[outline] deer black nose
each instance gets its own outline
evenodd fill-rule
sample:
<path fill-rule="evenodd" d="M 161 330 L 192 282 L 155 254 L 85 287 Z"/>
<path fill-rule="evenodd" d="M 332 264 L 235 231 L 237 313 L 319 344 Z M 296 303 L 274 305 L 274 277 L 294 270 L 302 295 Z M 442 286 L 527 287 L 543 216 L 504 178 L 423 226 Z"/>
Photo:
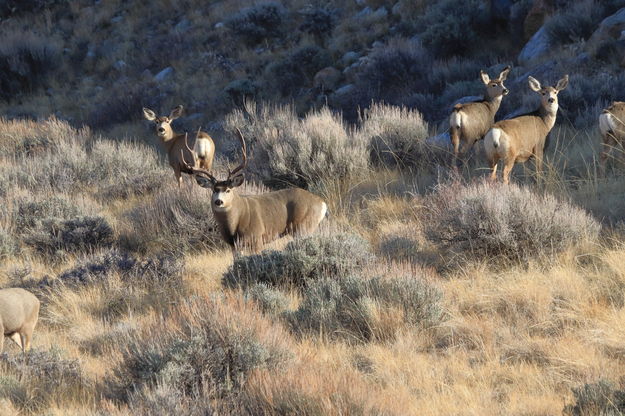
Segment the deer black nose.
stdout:
<path fill-rule="evenodd" d="M 553 103 L 555 100 L 553 98 L 549 98 L 548 101 L 549 103 Z"/>
<path fill-rule="evenodd" d="M 163 132 L 166 130 L 162 127 L 160 127 L 159 126 L 158 131 L 162 133 Z"/>
<path fill-rule="evenodd" d="M 503 91 L 504 95 L 506 95 L 510 92 L 509 91 L 506 87 Z"/>
<path fill-rule="evenodd" d="M 219 199 L 215 200 L 215 205 L 217 206 L 221 206 L 223 205 L 223 201 Z"/>

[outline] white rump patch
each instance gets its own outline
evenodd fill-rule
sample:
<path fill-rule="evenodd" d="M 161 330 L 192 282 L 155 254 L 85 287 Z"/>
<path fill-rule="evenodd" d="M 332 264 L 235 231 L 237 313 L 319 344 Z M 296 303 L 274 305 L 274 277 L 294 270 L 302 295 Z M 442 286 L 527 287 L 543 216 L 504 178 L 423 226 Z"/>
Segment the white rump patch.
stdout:
<path fill-rule="evenodd" d="M 615 122 L 612 115 L 609 113 L 602 113 L 599 118 L 599 125 L 601 133 L 605 136 L 609 131 L 615 132 L 616 128 Z"/>
<path fill-rule="evenodd" d="M 203 159 L 207 157 L 210 152 L 211 148 L 211 144 L 209 140 L 201 138 L 196 141 L 196 143 L 195 150 L 198 156 L 199 157 Z"/>
<path fill-rule="evenodd" d="M 327 213 L 327 204 L 324 202 L 322 202 L 322 207 L 320 217 L 318 223 L 320 223 L 325 217 Z"/>
<path fill-rule="evenodd" d="M 452 127 L 461 128 L 463 124 L 463 116 L 462 112 L 457 111 L 453 111 L 450 117 L 450 126 Z"/>

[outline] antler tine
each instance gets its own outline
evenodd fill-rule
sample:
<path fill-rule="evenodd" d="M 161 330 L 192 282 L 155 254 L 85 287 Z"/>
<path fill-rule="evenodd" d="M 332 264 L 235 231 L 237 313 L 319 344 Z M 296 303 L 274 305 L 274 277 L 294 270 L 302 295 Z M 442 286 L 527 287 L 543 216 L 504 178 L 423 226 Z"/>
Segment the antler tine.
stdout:
<path fill-rule="evenodd" d="M 203 169 L 196 168 L 194 166 L 190 166 L 186 161 L 184 157 L 184 151 L 185 150 L 181 149 L 181 159 L 186 168 L 193 172 L 194 175 L 200 174 L 204 175 L 213 182 L 217 182 L 216 178 L 208 171 Z M 193 162 L 195 166 L 196 160 L 195 152 L 188 146 L 188 135 L 189 134 L 185 133 L 185 139 L 184 143 L 186 148 L 191 154 L 193 158 Z M 197 136 L 200 132 L 199 128 L 196 137 L 197 142 Z"/>
<path fill-rule="evenodd" d="M 229 177 L 237 173 L 243 169 L 247 166 L 247 158 L 246 145 L 244 137 L 242 133 L 238 127 L 236 129 L 241 143 L 242 149 L 242 163 L 234 169 L 229 173 Z"/>

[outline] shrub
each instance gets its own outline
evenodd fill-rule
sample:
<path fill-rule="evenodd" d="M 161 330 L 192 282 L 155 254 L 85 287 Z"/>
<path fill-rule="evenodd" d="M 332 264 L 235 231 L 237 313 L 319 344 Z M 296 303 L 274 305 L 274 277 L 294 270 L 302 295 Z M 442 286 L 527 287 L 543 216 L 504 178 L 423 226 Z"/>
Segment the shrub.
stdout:
<path fill-rule="evenodd" d="M 124 283 L 134 285 L 152 285 L 170 288 L 181 285 L 184 271 L 184 264 L 182 260 L 176 257 L 165 254 L 157 255 L 143 259 L 136 258 L 128 253 L 122 252 L 116 249 L 112 249 L 102 254 L 95 255 L 80 261 L 78 265 L 61 273 L 58 277 L 58 281 L 68 284 L 84 284 L 104 282 L 114 274 L 118 274 Z"/>
<path fill-rule="evenodd" d="M 455 255 L 476 259 L 497 258 L 523 262 L 533 259 L 549 259 L 566 248 L 582 241 L 596 239 L 600 228 L 599 223 L 581 209 L 548 194 L 540 195 L 533 192 L 528 188 L 515 185 L 499 185 L 484 182 L 463 187 L 459 184 L 444 186 L 433 195 L 425 205 L 431 207 L 430 215 L 424 222 L 427 237 Z"/>
<path fill-rule="evenodd" d="M 322 279 L 311 283 L 304 293 L 304 298 L 299 308 L 290 317 L 291 324 L 296 331 L 309 331 L 326 334 L 332 338 L 340 337 L 349 340 L 363 341 L 392 338 L 403 324 L 415 327 L 426 328 L 439 323 L 442 318 L 441 292 L 414 275 L 403 275 L 387 280 L 354 276 Z"/>
<path fill-rule="evenodd" d="M 331 65 L 332 61 L 330 55 L 326 50 L 316 46 L 305 46 L 296 50 L 292 53 L 284 58 L 268 65 L 265 71 L 265 76 L 269 82 L 269 86 L 272 90 L 279 91 L 283 97 L 290 97 L 296 94 L 300 88 L 310 88 L 313 83 L 313 78 L 316 73 L 323 68 Z"/>
<path fill-rule="evenodd" d="M 360 132 L 370 144 L 371 160 L 375 163 L 390 166 L 414 166 L 420 164 L 430 164 L 432 159 L 427 157 L 429 152 L 424 140 L 428 137 L 428 126 L 418 111 L 381 104 L 374 104 L 364 114 Z"/>
<path fill-rule="evenodd" d="M 241 37 L 247 43 L 253 46 L 267 39 L 283 37 L 284 31 L 284 22 L 287 17 L 287 12 L 283 6 L 279 3 L 273 2 L 268 2 L 243 9 L 225 21 L 225 23 L 236 35 Z"/>
<path fill-rule="evenodd" d="M 333 113 L 326 107 L 320 110 L 309 113 L 303 120 L 299 121 L 292 107 L 267 107 L 257 108 L 254 103 L 247 103 L 247 117 L 238 109 L 226 118 L 226 129 L 233 131 L 237 127 L 241 128 L 246 137 L 253 137 L 255 141 L 250 144 L 253 153 L 250 157 L 249 170 L 258 175 L 266 184 L 282 186 L 289 184 L 311 189 L 322 188 L 332 181 L 349 179 L 363 174 L 368 166 L 366 143 L 360 138 L 350 133 L 339 115 Z"/>
<path fill-rule="evenodd" d="M 35 230 L 27 234 L 24 240 L 26 244 L 32 247 L 40 253 L 54 260 L 59 260 L 63 259 L 67 253 L 83 253 L 91 251 L 98 248 L 110 247 L 114 241 L 113 230 L 107 221 L 102 217 L 78 217 L 69 220 L 55 219 L 47 219 Z"/>
<path fill-rule="evenodd" d="M 460 3 L 453 0 L 444 0 L 431 3 L 419 21 L 419 26 L 425 28 L 420 37 L 424 45 L 438 56 L 447 57 L 461 53 L 469 54 L 471 47 L 477 43 L 480 28 L 488 26 L 489 14 L 484 4 L 479 0 L 471 0 Z"/>
<path fill-rule="evenodd" d="M 279 368 L 290 360 L 291 355 L 279 328 L 270 326 L 268 322 L 264 321 L 238 301 L 234 301 L 202 298 L 190 300 L 183 304 L 174 318 L 176 323 L 171 323 L 176 329 L 169 333 L 163 333 L 163 325 L 157 325 L 142 339 L 134 340 L 128 348 L 121 363 L 115 371 L 115 385 L 126 398 L 132 393 L 141 389 L 165 385 L 173 388 L 184 397 L 208 400 L 235 392 L 241 387 L 252 370 Z"/>
<path fill-rule="evenodd" d="M 316 7 L 302 12 L 303 17 L 303 21 L 299 28 L 302 32 L 313 34 L 316 40 L 320 45 L 330 35 L 336 23 L 337 17 L 337 11 L 326 7 Z"/>
<path fill-rule="evenodd" d="M 270 287 L 263 283 L 258 283 L 253 285 L 248 289 L 246 291 L 246 296 L 254 301 L 264 313 L 275 315 L 282 313 L 288 306 L 289 300 L 280 290 Z"/>
<path fill-rule="evenodd" d="M 334 235 L 325 235 L 317 234 L 290 242 L 283 251 L 266 251 L 258 255 L 244 256 L 236 258 L 232 266 L 224 276 L 223 283 L 229 287 L 244 287 L 252 286 L 257 283 L 287 288 L 292 286 L 301 287 L 305 286 L 312 281 L 321 279 L 325 277 L 336 277 L 348 275 L 358 272 L 370 262 L 373 256 L 369 244 L 356 234 L 338 233 Z"/>
<path fill-rule="evenodd" d="M 44 222 L 50 219 L 55 219 L 68 220 L 77 216 L 92 215 L 97 213 L 97 207 L 83 201 L 78 201 L 65 194 L 42 195 L 41 197 L 37 194 L 31 194 L 16 198 L 15 207 L 13 214 L 15 228 L 21 233 L 27 233 L 42 227 Z"/>
<path fill-rule="evenodd" d="M 51 38 L 38 35 L 31 31 L 24 30 L 20 31 L 11 31 L 3 33 L 3 41 L 0 47 L 0 95 L 3 99 L 7 100 L 25 92 L 30 92 L 45 85 L 48 77 L 57 67 L 60 61 L 59 47 Z"/>
<path fill-rule="evenodd" d="M 565 406 L 563 413 L 569 416 L 614 415 L 615 416 L 625 413 L 625 391 L 619 390 L 610 382 L 606 380 L 600 380 L 596 383 L 589 383 L 577 388 L 572 388 L 575 403 L 570 405 Z"/>
<path fill-rule="evenodd" d="M 592 34 L 604 16 L 604 8 L 600 5 L 592 1 L 576 2 L 564 8 L 557 14 L 550 18 L 545 24 L 546 29 L 552 45 L 562 45 L 587 40 Z"/>
<path fill-rule="evenodd" d="M 39 413 L 47 406 L 60 400 L 74 401 L 79 402 L 89 400 L 91 383 L 83 372 L 81 364 L 78 360 L 64 358 L 59 350 L 41 350 L 33 349 L 29 351 L 27 361 L 19 354 L 10 355 L 6 353 L 0 355 L 0 365 L 5 375 L 13 374 L 20 377 L 20 382 L 15 381 L 12 386 L 0 382 L 0 395 L 7 397 L 19 408 L 27 412 Z M 2 381 L 8 381 L 5 377 Z"/>
<path fill-rule="evenodd" d="M 222 239 L 217 230 L 217 226 L 210 207 L 210 199 L 204 190 L 197 186 L 191 188 L 185 187 L 181 189 L 168 188 L 157 194 L 152 203 L 139 205 L 127 215 L 128 229 L 127 233 L 123 235 L 122 242 L 127 249 L 135 251 L 144 252 L 154 249 L 175 253 L 212 249 L 222 246 Z"/>
<path fill-rule="evenodd" d="M 10 257 L 16 253 L 20 249 L 17 243 L 17 239 L 11 235 L 8 230 L 0 226 L 0 260 L 4 260 L 5 258 Z"/>
<path fill-rule="evenodd" d="M 241 105 L 248 99 L 253 99 L 256 95 L 258 91 L 258 85 L 253 81 L 247 78 L 232 81 L 225 87 L 224 91 L 231 99 L 236 105 Z"/>

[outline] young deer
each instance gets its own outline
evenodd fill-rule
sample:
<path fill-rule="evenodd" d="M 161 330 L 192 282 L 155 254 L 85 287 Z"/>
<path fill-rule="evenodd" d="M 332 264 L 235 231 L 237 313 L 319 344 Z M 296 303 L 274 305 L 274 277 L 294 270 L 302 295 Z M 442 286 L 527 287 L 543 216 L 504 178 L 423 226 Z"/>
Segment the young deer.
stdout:
<path fill-rule="evenodd" d="M 616 147 L 622 147 L 625 142 L 625 102 L 614 101 L 608 108 L 604 109 L 599 118 L 599 127 L 603 138 L 602 147 L 602 151 L 600 157 L 600 164 L 602 173 L 605 173 L 606 163 L 612 149 Z"/>
<path fill-rule="evenodd" d="M 469 103 L 455 105 L 449 120 L 450 124 L 450 135 L 454 150 L 454 166 L 457 166 L 459 156 L 468 153 L 476 142 L 482 139 L 494 122 L 495 116 L 500 106 L 503 96 L 507 95 L 509 91 L 503 84 L 511 68 L 508 65 L 499 75 L 499 77 L 491 80 L 489 76 L 484 70 L 480 74 L 482 82 L 486 85 L 486 93 L 483 100 Z"/>
<path fill-rule="evenodd" d="M 243 171 L 247 164 L 246 145 L 242 133 L 237 129 L 242 148 L 242 163 L 234 169 L 228 173 L 227 180 L 219 181 L 207 170 L 187 166 L 186 169 L 192 171 L 196 178 L 197 183 L 202 187 L 212 189 L 211 208 L 225 241 L 234 248 L 240 243 L 256 252 L 264 244 L 288 234 L 306 234 L 314 232 L 326 215 L 327 211 L 327 204 L 319 197 L 305 190 L 298 188 L 292 188 L 269 192 L 258 195 L 238 195 L 235 189 L 243 184 L 244 178 Z"/>
<path fill-rule="evenodd" d="M 40 306 L 40 302 L 32 293 L 20 288 L 8 288 L 0 290 L 0 328 L 2 332 L 0 339 L 0 353 L 2 352 L 4 344 L 4 336 L 8 336 L 21 348 L 23 353 L 30 349 L 31 341 L 33 332 L 38 320 Z"/>
<path fill-rule="evenodd" d="M 516 162 L 524 163 L 530 158 L 534 158 L 536 167 L 537 179 L 541 172 L 544 147 L 547 136 L 555 124 L 558 107 L 558 93 L 568 86 L 568 74 L 561 78 L 555 87 L 541 87 L 540 83 L 532 77 L 528 78 L 530 88 L 541 95 L 541 106 L 533 112 L 510 119 L 497 122 L 487 133 L 485 137 L 485 150 L 492 170 L 491 177 L 493 181 L 497 179 L 497 167 L 499 160 L 503 160 L 503 182 L 508 184 L 511 170 Z"/>
<path fill-rule="evenodd" d="M 188 161 L 201 168 L 210 171 L 212 167 L 215 150 L 215 146 L 213 140 L 207 133 L 201 132 L 198 133 L 193 151 L 186 146 L 185 140 L 186 134 L 179 134 L 173 131 L 171 124 L 174 120 L 180 117 L 184 106 L 180 105 L 172 110 L 169 116 L 157 116 L 155 112 L 147 108 L 143 108 L 144 117 L 149 121 L 153 121 L 156 125 L 156 133 L 165 149 L 167 153 L 170 166 L 173 168 L 176 179 L 180 188 L 182 181 L 182 177 L 181 173 L 187 173 L 191 175 L 192 171 L 186 168 Z M 200 162 L 196 162 L 196 154 Z"/>

